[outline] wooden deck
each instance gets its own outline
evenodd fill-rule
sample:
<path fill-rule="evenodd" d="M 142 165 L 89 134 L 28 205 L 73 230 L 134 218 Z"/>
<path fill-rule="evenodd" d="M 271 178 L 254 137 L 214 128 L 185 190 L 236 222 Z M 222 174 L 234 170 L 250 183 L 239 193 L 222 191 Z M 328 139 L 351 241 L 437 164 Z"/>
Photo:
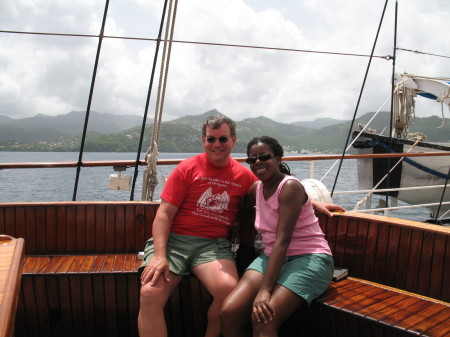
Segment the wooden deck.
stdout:
<path fill-rule="evenodd" d="M 24 239 L 17 239 L 4 235 L 0 235 L 0 318 L 0 337 L 9 337 L 14 335 L 14 326 L 17 304 L 19 293 L 24 252 Z"/>
<path fill-rule="evenodd" d="M 145 240 L 151 236 L 151 230 L 158 203 L 150 202 L 68 202 L 62 203 L 0 204 L 0 232 L 25 239 L 25 262 L 16 321 L 16 336 L 137 336 L 136 322 L 139 304 L 139 282 L 137 253 L 143 249 Z M 282 327 L 280 336 L 313 336 L 450 336 L 450 321 L 441 319 L 450 312 L 450 228 L 390 218 L 352 213 L 343 213 L 330 218 L 320 217 L 321 225 L 333 251 L 336 266 L 349 268 L 351 277 L 344 281 L 333 283 L 325 294 L 310 307 L 301 307 Z M 202 336 L 206 325 L 206 312 L 212 298 L 195 277 L 186 277 L 172 294 L 166 309 L 170 337 Z M 252 247 L 252 214 L 240 214 L 241 246 Z"/>

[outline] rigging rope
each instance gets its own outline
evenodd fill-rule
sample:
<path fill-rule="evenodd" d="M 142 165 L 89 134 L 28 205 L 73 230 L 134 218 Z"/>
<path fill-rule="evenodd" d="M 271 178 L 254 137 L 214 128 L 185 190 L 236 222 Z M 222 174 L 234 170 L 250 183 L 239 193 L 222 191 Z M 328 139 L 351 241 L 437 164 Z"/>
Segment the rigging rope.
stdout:
<path fill-rule="evenodd" d="M 155 77 L 156 69 L 160 46 L 162 39 L 162 35 L 167 7 L 168 0 L 165 0 L 161 17 L 157 40 L 156 41 L 156 45 L 151 72 L 149 85 L 147 93 L 146 101 L 139 139 L 138 148 L 136 155 L 136 161 L 134 167 L 134 173 L 132 182 L 132 186 L 130 194 L 130 201 L 134 200 L 134 193 L 139 170 L 140 158 L 144 136 L 145 132 L 150 100 L 153 87 L 153 82 Z"/>
<path fill-rule="evenodd" d="M 440 98 L 441 106 L 442 123 L 441 124 L 438 128 L 443 128 L 445 124 L 444 107 L 444 99 L 449 98 L 450 96 L 450 88 L 443 92 Z M 448 107 L 450 111 L 450 104 Z"/>
<path fill-rule="evenodd" d="M 394 115 L 394 119 L 393 123 L 397 137 L 401 139 L 402 133 L 404 138 L 406 138 L 408 134 L 410 124 L 410 120 L 411 116 L 415 115 L 415 98 L 416 96 L 415 89 L 407 88 L 401 80 L 396 86 L 394 93 L 393 100 L 394 107 L 393 111 Z"/>
<path fill-rule="evenodd" d="M 407 49 L 398 47 L 396 49 L 398 50 L 410 52 L 418 54 L 421 54 L 426 55 L 439 57 L 446 58 L 450 58 L 450 56 L 448 56 L 436 54 L 431 53 L 423 52 L 416 50 Z"/>
<path fill-rule="evenodd" d="M 371 55 L 351 53 L 322 51 L 302 49 L 286 48 L 262 46 L 222 43 L 217 43 L 197 41 L 175 40 L 171 40 L 172 43 L 194 44 L 201 45 L 225 47 L 244 48 L 254 49 L 271 50 L 291 52 L 311 53 L 341 56 L 362 57 L 370 57 L 388 60 L 388 61 L 392 59 L 391 55 Z M 89 34 L 71 34 L 57 33 L 35 32 L 22 31 L 0 30 L 0 33 L 35 35 L 53 36 L 72 37 L 98 37 L 97 35 Z M 103 38 L 145 41 L 159 41 L 159 39 L 149 38 L 144 38 L 120 36 L 104 35 Z M 161 41 L 166 42 L 166 39 Z"/>
<path fill-rule="evenodd" d="M 401 157 L 393 166 L 389 171 L 389 172 L 384 175 L 377 184 L 373 187 L 371 191 L 364 196 L 356 205 L 353 210 L 354 211 L 358 211 L 360 206 L 365 202 L 366 202 L 369 197 L 375 192 L 378 187 L 385 179 L 389 177 L 389 176 L 392 172 L 405 158 L 406 157 Z M 413 145 L 411 147 L 406 153 L 408 153 L 422 140 L 424 140 L 420 137 L 417 137 L 417 139 Z"/>
<path fill-rule="evenodd" d="M 349 141 L 354 122 L 358 111 L 362 96 L 365 86 L 369 71 L 371 65 L 378 39 L 385 13 L 388 2 L 388 0 L 386 0 L 383 9 L 379 24 L 377 30 L 374 42 L 372 47 L 371 54 L 369 61 L 367 65 L 366 70 L 363 81 L 358 98 L 354 113 L 344 147 L 344 150 L 341 157 L 331 192 L 331 197 L 332 197 L 335 189 L 345 155 L 345 149 Z"/>
<path fill-rule="evenodd" d="M 390 95 L 374 114 L 370 120 L 364 125 L 361 127 L 359 133 L 347 147 L 344 151 L 345 154 L 356 142 L 361 135 L 367 129 L 370 124 L 377 116 L 386 103 L 391 99 Z M 339 163 L 341 159 L 337 159 L 333 164 L 328 170 L 322 177 L 319 182 L 322 182 L 335 166 L 335 165 Z"/>
<path fill-rule="evenodd" d="M 109 0 L 105 0 L 105 5 L 100 33 L 98 36 L 98 43 L 91 83 L 89 95 L 88 102 L 86 110 L 83 130 L 80 147 L 75 179 L 72 201 L 76 201 L 78 186 L 79 179 L 81 170 L 81 166 L 84 165 L 82 161 L 89 119 L 92 101 L 96 78 L 103 38 L 103 34 L 105 29 L 106 22 L 109 4 Z"/>
<path fill-rule="evenodd" d="M 164 41 L 158 89 L 155 111 L 154 118 L 152 137 L 150 146 L 145 156 L 145 160 L 147 161 L 147 167 L 144 172 L 142 194 L 141 200 L 153 200 L 154 193 L 155 189 L 158 184 L 157 173 L 157 158 L 159 154 L 158 147 L 165 95 L 170 59 L 173 36 L 178 0 L 175 0 L 175 4 L 173 4 L 173 0 L 170 0 L 168 14 L 166 24 L 165 37 Z"/>

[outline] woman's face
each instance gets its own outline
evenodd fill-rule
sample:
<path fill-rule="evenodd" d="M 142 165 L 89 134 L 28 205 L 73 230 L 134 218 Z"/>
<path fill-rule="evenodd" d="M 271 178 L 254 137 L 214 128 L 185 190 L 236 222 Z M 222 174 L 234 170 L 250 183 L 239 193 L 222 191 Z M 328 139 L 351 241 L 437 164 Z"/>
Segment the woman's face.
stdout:
<path fill-rule="evenodd" d="M 269 145 L 259 142 L 251 147 L 249 153 L 248 158 L 256 158 L 256 162 L 252 164 L 249 164 L 252 171 L 259 179 L 263 181 L 270 178 L 276 174 L 279 174 L 279 158 L 274 156 L 273 152 Z M 271 155 L 271 157 L 268 156 Z"/>

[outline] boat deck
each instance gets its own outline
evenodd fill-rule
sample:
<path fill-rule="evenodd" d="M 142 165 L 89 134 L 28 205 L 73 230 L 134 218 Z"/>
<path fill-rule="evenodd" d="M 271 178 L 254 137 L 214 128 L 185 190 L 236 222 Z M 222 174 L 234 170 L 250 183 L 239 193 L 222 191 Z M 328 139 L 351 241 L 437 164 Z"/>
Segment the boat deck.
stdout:
<path fill-rule="evenodd" d="M 0 204 L 0 231 L 25 239 L 26 262 L 24 266 L 16 320 L 16 336 L 137 336 L 137 316 L 139 305 L 139 282 L 137 253 L 143 249 L 145 239 L 151 236 L 152 223 L 159 204 L 155 202 L 63 202 L 59 203 L 20 203 Z M 403 336 L 408 335 L 445 336 L 450 334 L 450 322 L 441 318 L 450 313 L 450 271 L 446 266 L 450 265 L 450 228 L 385 217 L 347 212 L 329 218 L 320 216 L 321 226 L 332 249 L 336 266 L 348 268 L 350 277 L 343 281 L 333 283 L 325 294 L 310 307 L 301 307 L 282 327 L 280 336 L 295 336 L 306 331 L 308 336 Z M 166 311 L 170 337 L 202 336 L 206 325 L 206 313 L 212 298 L 195 277 L 184 278 L 171 296 Z M 253 213 L 240 214 L 241 248 L 251 246 L 254 233 L 252 223 Z"/>

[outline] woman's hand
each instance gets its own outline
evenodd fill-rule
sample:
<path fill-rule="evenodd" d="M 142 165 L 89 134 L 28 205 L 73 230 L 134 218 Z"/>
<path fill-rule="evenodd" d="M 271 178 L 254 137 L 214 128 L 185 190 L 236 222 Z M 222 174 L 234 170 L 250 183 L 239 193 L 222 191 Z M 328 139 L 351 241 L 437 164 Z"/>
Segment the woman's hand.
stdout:
<path fill-rule="evenodd" d="M 344 208 L 338 205 L 323 202 L 319 201 L 312 200 L 312 204 L 314 209 L 317 213 L 327 215 L 327 216 L 332 217 L 333 215 L 332 211 L 337 212 L 345 212 Z"/>
<path fill-rule="evenodd" d="M 261 289 L 256 296 L 253 303 L 252 312 L 252 320 L 260 323 L 261 321 L 266 324 L 270 321 L 272 321 L 272 317 L 275 315 L 275 311 L 270 302 L 271 295 L 270 291 Z"/>

